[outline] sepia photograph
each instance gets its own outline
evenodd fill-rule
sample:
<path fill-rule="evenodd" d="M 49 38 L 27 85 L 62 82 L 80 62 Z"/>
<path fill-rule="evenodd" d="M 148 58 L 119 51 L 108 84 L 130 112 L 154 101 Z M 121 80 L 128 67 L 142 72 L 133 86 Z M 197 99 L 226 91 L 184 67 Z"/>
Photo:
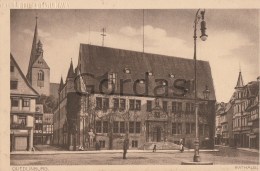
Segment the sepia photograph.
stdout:
<path fill-rule="evenodd" d="M 259 65 L 259 9 L 216 9 L 212 8 L 162 9 L 145 9 L 10 9 L 10 139 L 9 149 L 10 153 L 10 166 L 19 170 L 17 166 L 46 166 L 45 171 L 50 166 L 82 165 L 86 166 L 101 165 L 138 165 L 157 166 L 174 165 L 173 168 L 179 165 L 234 165 L 237 170 L 246 165 L 251 170 L 258 170 L 259 158 L 259 85 L 260 80 Z"/>

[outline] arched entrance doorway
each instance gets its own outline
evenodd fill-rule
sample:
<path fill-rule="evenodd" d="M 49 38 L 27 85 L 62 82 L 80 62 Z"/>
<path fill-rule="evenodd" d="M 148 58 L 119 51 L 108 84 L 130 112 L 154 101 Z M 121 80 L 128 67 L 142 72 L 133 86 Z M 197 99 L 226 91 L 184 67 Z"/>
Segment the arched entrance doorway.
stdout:
<path fill-rule="evenodd" d="M 162 131 L 161 127 L 157 126 L 158 127 L 154 127 L 153 132 L 153 142 L 160 142 L 161 140 L 162 135 Z"/>

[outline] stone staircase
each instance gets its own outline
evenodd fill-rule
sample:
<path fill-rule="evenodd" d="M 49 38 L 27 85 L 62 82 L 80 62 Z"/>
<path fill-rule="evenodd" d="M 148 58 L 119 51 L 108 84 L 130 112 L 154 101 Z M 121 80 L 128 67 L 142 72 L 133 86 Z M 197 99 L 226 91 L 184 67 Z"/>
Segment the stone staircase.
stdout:
<path fill-rule="evenodd" d="M 172 142 L 146 142 L 143 146 L 142 148 L 145 150 L 153 150 L 155 143 L 156 145 L 156 149 L 159 150 L 178 150 L 180 149 L 179 145 Z"/>

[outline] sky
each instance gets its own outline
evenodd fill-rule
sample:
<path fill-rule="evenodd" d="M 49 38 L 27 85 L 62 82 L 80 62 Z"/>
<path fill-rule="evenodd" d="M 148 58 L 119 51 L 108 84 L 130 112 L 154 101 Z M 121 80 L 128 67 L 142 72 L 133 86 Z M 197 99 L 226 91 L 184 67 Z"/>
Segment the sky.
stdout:
<path fill-rule="evenodd" d="M 88 43 L 101 46 L 102 42 L 101 29 L 106 27 L 106 34 L 104 42 L 104 46 L 123 49 L 139 51 L 143 50 L 143 9 L 110 9 L 86 9 L 82 10 L 11 10 L 11 52 L 25 75 L 26 75 L 28 67 L 35 25 L 35 17 L 38 16 L 38 31 L 40 39 L 43 44 L 44 58 L 51 69 L 50 82 L 59 83 L 61 77 L 66 78 L 71 59 L 75 67 L 77 63 L 80 43 Z M 259 24 L 258 26 L 259 17 L 258 10 L 232 9 L 206 9 L 205 18 L 207 25 L 206 33 L 209 37 L 205 42 L 199 39 L 200 34 L 199 25 L 197 33 L 198 37 L 197 42 L 197 59 L 202 60 L 209 61 L 211 68 L 214 84 L 216 96 L 218 102 L 228 102 L 233 94 L 240 69 L 245 83 L 256 80 L 259 75 Z M 194 47 L 193 34 L 194 30 L 193 28 L 195 16 L 197 9 L 146 9 L 144 12 L 144 52 L 153 53 L 185 58 L 193 59 Z"/>

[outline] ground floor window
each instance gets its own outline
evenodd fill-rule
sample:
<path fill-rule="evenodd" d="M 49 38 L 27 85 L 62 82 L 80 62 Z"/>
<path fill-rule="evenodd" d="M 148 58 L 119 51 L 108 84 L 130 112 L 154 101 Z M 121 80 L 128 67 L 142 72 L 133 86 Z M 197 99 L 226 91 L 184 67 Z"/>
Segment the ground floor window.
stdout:
<path fill-rule="evenodd" d="M 141 122 L 136 122 L 130 121 L 129 124 L 129 133 L 137 133 L 137 134 L 141 132 Z"/>
<path fill-rule="evenodd" d="M 182 132 L 182 123 L 172 123 L 172 134 L 181 134 Z"/>
<path fill-rule="evenodd" d="M 133 149 L 134 147 L 138 147 L 138 141 L 136 140 L 132 140 L 132 145 Z"/>

